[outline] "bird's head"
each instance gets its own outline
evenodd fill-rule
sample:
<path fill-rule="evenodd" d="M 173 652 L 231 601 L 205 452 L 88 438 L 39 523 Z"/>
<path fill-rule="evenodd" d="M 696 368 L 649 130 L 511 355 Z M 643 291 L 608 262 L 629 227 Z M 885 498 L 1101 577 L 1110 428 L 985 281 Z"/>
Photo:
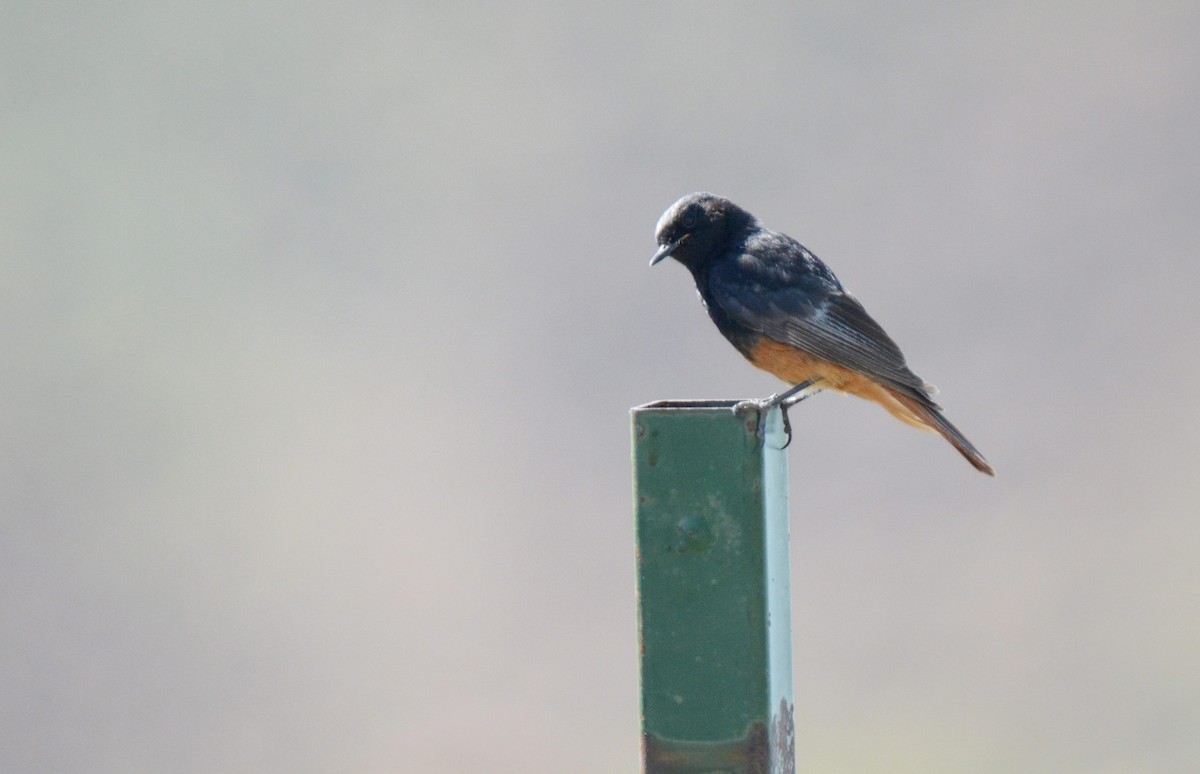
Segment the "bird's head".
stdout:
<path fill-rule="evenodd" d="M 651 260 L 651 267 L 669 256 L 691 269 L 700 267 L 724 254 L 734 236 L 743 229 L 754 222 L 754 218 L 727 199 L 706 192 L 698 192 L 682 197 L 663 213 L 656 227 L 657 250 Z"/>

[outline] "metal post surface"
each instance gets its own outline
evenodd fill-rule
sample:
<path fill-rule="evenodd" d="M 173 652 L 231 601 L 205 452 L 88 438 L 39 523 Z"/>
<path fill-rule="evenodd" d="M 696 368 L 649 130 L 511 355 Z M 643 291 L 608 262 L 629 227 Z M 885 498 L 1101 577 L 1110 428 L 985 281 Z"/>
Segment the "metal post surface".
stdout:
<path fill-rule="evenodd" d="M 786 439 L 778 409 L 769 414 L 765 444 L 760 445 L 754 433 L 754 418 L 732 414 L 733 401 L 671 401 L 645 405 L 632 410 L 635 479 L 634 490 L 637 538 L 643 769 L 648 774 L 723 772 L 730 774 L 791 774 L 795 771 L 792 678 L 786 451 L 780 450 Z"/>

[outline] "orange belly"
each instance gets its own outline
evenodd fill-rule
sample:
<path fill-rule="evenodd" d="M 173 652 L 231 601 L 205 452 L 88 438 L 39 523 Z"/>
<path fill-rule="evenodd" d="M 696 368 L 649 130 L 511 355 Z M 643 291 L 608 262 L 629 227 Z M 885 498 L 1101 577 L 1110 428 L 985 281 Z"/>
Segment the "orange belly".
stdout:
<path fill-rule="evenodd" d="M 892 395 L 891 391 L 871 378 L 818 357 L 797 348 L 764 337 L 749 353 L 748 358 L 752 364 L 791 384 L 820 380 L 819 387 L 857 396 L 881 405 L 900 420 L 924 430 L 937 432 Z"/>

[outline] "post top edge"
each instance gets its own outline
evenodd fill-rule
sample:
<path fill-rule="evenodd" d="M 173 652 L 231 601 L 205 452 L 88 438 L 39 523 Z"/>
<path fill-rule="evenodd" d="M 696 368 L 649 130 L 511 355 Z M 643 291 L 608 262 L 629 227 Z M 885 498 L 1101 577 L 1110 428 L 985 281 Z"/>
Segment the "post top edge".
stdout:
<path fill-rule="evenodd" d="M 655 401 L 631 408 L 632 413 L 638 413 L 652 411 L 660 412 L 681 411 L 730 411 L 738 401 L 734 400 L 708 399 L 670 399 Z"/>

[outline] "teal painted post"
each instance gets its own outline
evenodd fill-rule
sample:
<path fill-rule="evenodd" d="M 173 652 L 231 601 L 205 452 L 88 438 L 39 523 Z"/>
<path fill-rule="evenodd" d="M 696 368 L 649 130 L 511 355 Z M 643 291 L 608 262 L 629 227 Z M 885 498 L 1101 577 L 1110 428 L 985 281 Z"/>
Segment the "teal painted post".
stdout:
<path fill-rule="evenodd" d="M 794 774 L 795 768 L 791 655 L 790 576 L 785 438 L 778 409 L 769 414 L 765 444 L 760 445 L 754 433 L 754 417 L 733 415 L 730 401 L 674 401 L 648 404 L 632 410 L 639 616 L 643 765 L 645 774 L 725 773 L 732 774 Z"/>

